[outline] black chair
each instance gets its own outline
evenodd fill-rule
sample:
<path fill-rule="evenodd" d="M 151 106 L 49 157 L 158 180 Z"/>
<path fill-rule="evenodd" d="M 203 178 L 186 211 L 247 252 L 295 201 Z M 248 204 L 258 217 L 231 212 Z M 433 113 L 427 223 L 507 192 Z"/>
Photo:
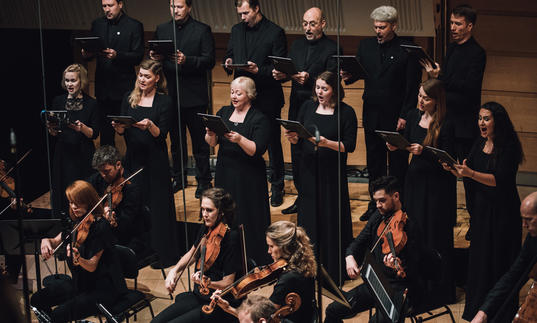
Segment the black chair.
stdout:
<path fill-rule="evenodd" d="M 128 323 L 131 316 L 135 316 L 134 318 L 136 321 L 136 313 L 145 308 L 149 308 L 152 317 L 154 317 L 154 313 L 150 302 L 156 298 L 152 295 L 147 295 L 137 290 L 129 290 L 122 295 L 121 295 L 114 305 L 106 307 L 101 304 L 97 304 L 98 307 L 102 314 L 111 322 L 115 321 L 120 322 L 124 320 Z M 118 258 L 121 265 L 124 277 L 131 279 L 136 279 L 138 275 L 137 259 L 134 251 L 127 247 L 119 245 L 115 245 L 114 248 L 115 253 Z"/>
<path fill-rule="evenodd" d="M 412 304 L 406 316 L 411 319 L 412 322 L 423 322 L 431 320 L 441 316 L 448 315 L 450 316 L 452 322 L 455 323 L 455 320 L 451 310 L 447 304 L 433 304 L 425 302 L 421 302 L 420 304 Z M 443 272 L 437 268 L 442 268 L 442 256 L 435 250 L 423 251 L 422 258 L 422 262 L 428 265 L 421 267 L 421 275 L 428 281 L 441 281 Z M 443 310 L 441 312 L 434 314 L 432 310 L 441 309 Z"/>

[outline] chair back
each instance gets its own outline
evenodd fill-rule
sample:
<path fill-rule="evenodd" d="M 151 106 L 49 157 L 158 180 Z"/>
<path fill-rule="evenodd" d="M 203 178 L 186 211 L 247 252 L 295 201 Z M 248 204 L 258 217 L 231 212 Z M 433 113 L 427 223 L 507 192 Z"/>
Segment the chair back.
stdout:
<path fill-rule="evenodd" d="M 137 260 L 136 255 L 133 250 L 127 247 L 120 245 L 115 245 L 114 248 L 115 253 L 118 258 L 120 264 L 125 278 L 133 279 L 138 276 L 138 271 Z"/>

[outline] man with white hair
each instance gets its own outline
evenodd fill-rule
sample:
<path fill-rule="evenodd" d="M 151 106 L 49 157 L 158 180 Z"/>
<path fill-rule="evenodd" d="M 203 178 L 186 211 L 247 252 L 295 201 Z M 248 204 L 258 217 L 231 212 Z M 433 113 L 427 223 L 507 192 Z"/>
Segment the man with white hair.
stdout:
<path fill-rule="evenodd" d="M 417 104 L 417 95 L 420 81 L 421 71 L 419 65 L 415 59 L 411 59 L 408 54 L 400 45 L 412 43 L 403 40 L 395 33 L 397 26 L 397 10 L 390 6 L 382 6 L 373 10 L 370 16 L 373 21 L 376 37 L 362 40 L 358 46 L 357 58 L 366 71 L 365 84 L 363 96 L 363 125 L 365 133 L 366 157 L 370 183 L 376 179 L 387 174 L 386 154 L 388 153 L 389 165 L 389 174 L 396 177 L 403 184 L 408 162 L 408 152 L 399 150 L 394 152 L 388 152 L 384 141 L 376 134 L 374 130 L 400 131 L 405 128 L 407 112 L 415 108 Z M 352 75 L 346 71 L 340 72 L 347 85 L 358 80 L 359 75 Z M 375 210 L 375 203 L 370 203 L 367 211 L 359 220 L 366 221 Z"/>

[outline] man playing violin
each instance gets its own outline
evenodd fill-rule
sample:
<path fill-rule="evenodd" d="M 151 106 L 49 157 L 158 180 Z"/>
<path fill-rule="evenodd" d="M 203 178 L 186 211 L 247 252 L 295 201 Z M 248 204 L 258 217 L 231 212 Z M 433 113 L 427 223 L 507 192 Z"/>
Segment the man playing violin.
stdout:
<path fill-rule="evenodd" d="M 285 318 L 292 322 L 312 322 L 315 311 L 313 304 L 314 296 L 314 279 L 316 274 L 317 266 L 311 243 L 309 238 L 304 229 L 289 221 L 279 221 L 270 225 L 266 231 L 266 241 L 268 248 L 268 252 L 276 264 L 283 261 L 285 266 L 278 276 L 273 292 L 269 298 L 275 305 L 278 310 L 287 304 L 286 297 L 289 293 L 296 293 L 300 297 L 301 305 L 297 310 Z M 238 318 L 238 310 L 230 305 L 227 301 L 221 298 L 222 291 L 219 290 L 214 293 L 212 298 L 216 300 L 218 305 L 227 312 L 232 314 Z M 250 291 L 242 291 L 242 293 L 247 293 Z M 257 284 L 250 284 L 254 286 Z"/>
<path fill-rule="evenodd" d="M 94 187 L 100 196 L 102 196 L 112 189 L 112 208 L 109 204 L 110 200 L 108 198 L 104 200 L 104 216 L 109 222 L 118 244 L 126 246 L 130 248 L 138 255 L 146 251 L 146 240 L 143 233 L 147 231 L 144 219 L 144 211 L 142 203 L 141 192 L 135 181 L 125 183 L 122 187 L 118 186 L 131 174 L 122 166 L 120 155 L 116 147 L 105 145 L 98 148 L 93 156 L 92 167 L 98 171 L 98 173 L 93 174 L 88 180 Z"/>
<path fill-rule="evenodd" d="M 113 304 L 119 295 L 126 290 L 125 282 L 117 258 L 114 254 L 113 248 L 113 239 L 109 224 L 102 218 L 103 210 L 102 206 L 97 204 L 100 198 L 90 183 L 79 180 L 71 184 L 65 191 L 69 204 L 69 213 L 74 222 L 82 223 L 73 233 L 71 242 L 66 241 L 60 232 L 55 238 L 44 238 L 41 242 L 41 253 L 45 261 L 53 256 L 55 249 L 62 244 L 67 246 L 68 263 L 73 279 L 63 284 L 54 284 L 39 291 L 32 295 L 30 304 L 47 315 L 56 323 L 74 321 L 98 313 L 96 303 L 102 303 L 105 307 Z M 88 214 L 94 206 L 96 206 L 92 213 Z M 55 306 L 54 310 L 50 309 Z"/>
<path fill-rule="evenodd" d="M 232 223 L 235 206 L 230 194 L 219 188 L 209 188 L 202 193 L 201 200 L 200 217 L 204 224 L 200 229 L 195 243 L 191 248 L 168 273 L 165 284 L 166 288 L 170 293 L 174 292 L 185 268 L 196 262 L 196 270 L 191 277 L 194 282 L 194 292 L 184 292 L 176 296 L 175 303 L 166 308 L 150 322 L 157 323 L 172 322 L 176 323 L 201 322 L 234 322 L 237 318 L 217 308 L 210 314 L 205 314 L 200 308 L 210 302 L 210 293 L 217 289 L 223 289 L 234 282 L 236 274 L 240 269 L 240 257 L 239 238 L 237 232 L 228 228 L 228 224 Z M 234 303 L 231 296 L 228 300 Z M 201 273 L 202 266 L 205 272 Z M 200 261 L 204 258 L 203 265 Z M 205 250 L 204 254 L 199 251 Z M 202 291 L 209 288 L 207 292 Z"/>
<path fill-rule="evenodd" d="M 403 291 L 408 288 L 411 295 L 415 277 L 416 269 L 419 253 L 419 246 L 416 242 L 417 235 L 415 231 L 416 227 L 407 219 L 403 227 L 403 231 L 407 238 L 406 244 L 401 245 L 402 241 L 394 241 L 396 249 L 402 249 L 394 256 L 393 252 L 383 253 L 384 245 L 387 241 L 386 234 L 389 230 L 396 237 L 398 233 L 389 229 L 392 220 L 402 214 L 402 204 L 400 198 L 400 187 L 396 177 L 383 176 L 371 183 L 371 190 L 377 208 L 362 231 L 346 249 L 346 270 L 350 279 L 358 279 L 360 272 L 359 263 L 364 259 L 366 252 L 371 252 L 374 260 L 379 264 L 388 283 L 393 291 L 396 305 L 399 309 L 403 303 Z M 329 305 L 326 310 L 325 323 L 340 322 L 344 319 L 352 317 L 359 313 L 375 306 L 375 297 L 365 283 L 343 293 L 352 307 L 350 309 L 336 302 Z M 377 322 L 375 316 L 379 315 L 379 322 L 392 322 L 378 311 L 369 322 Z M 383 225 L 389 225 L 388 229 L 382 233 Z M 379 241 L 379 232 L 383 236 Z"/>
<path fill-rule="evenodd" d="M 537 192 L 533 192 L 524 199 L 521 204 L 520 210 L 523 226 L 528 232 L 520 253 L 511 267 L 501 278 L 490 291 L 480 309 L 471 322 L 474 323 L 484 323 L 489 321 L 498 322 L 534 322 L 537 318 L 536 316 L 527 317 L 522 313 L 535 313 L 537 304 L 528 300 L 531 296 L 535 297 L 535 291 L 529 293 L 526 299 L 525 303 L 527 307 L 526 311 L 522 311 L 525 306 L 523 304 L 516 317 L 513 321 L 515 313 L 519 290 L 528 281 L 528 276 L 537 280 L 537 236 Z M 526 274 L 531 268 L 531 274 Z"/>

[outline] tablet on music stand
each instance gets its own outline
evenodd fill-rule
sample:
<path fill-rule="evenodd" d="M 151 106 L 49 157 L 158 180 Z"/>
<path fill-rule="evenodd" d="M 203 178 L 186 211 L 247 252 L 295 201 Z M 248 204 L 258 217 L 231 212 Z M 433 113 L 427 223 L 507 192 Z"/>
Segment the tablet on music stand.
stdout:
<path fill-rule="evenodd" d="M 300 138 L 306 139 L 314 136 L 300 123 L 301 122 L 291 120 L 287 120 L 276 118 L 277 121 L 286 129 L 290 131 L 296 132 Z"/>
<path fill-rule="evenodd" d="M 351 74 L 352 75 L 360 79 L 364 79 L 367 78 L 368 74 L 364 67 L 361 64 L 355 56 L 349 55 L 332 55 L 333 58 L 339 59 L 340 63 L 340 69 Z"/>
<path fill-rule="evenodd" d="M 223 121 L 221 117 L 217 115 L 212 115 L 208 114 L 198 113 L 198 114 L 202 119 L 206 127 L 208 128 L 219 136 L 224 136 L 225 134 L 230 132 L 229 128 L 227 126 Z"/>
<path fill-rule="evenodd" d="M 425 146 L 424 148 L 434 154 L 437 159 L 441 162 L 443 162 L 447 164 L 452 168 L 454 168 L 454 165 L 457 164 L 456 160 L 450 155 L 446 151 L 429 146 Z"/>
<path fill-rule="evenodd" d="M 174 44 L 172 40 L 149 40 L 147 41 L 149 49 L 155 52 L 160 55 L 169 56 L 174 54 Z"/>
<path fill-rule="evenodd" d="M 245 63 L 236 63 L 225 65 L 227 64 L 223 63 L 220 65 L 227 68 L 232 68 L 230 69 L 237 68 L 244 68 L 249 66 L 249 64 Z"/>
<path fill-rule="evenodd" d="M 96 53 L 102 51 L 104 48 L 104 46 L 100 38 L 101 37 L 77 37 L 73 39 L 77 42 L 80 47 L 86 51 L 92 53 Z"/>
<path fill-rule="evenodd" d="M 400 48 L 401 47 L 406 50 L 409 54 L 414 56 L 419 60 L 425 60 L 429 62 L 432 66 L 433 67 L 435 67 L 435 61 L 425 52 L 421 46 L 416 45 L 400 44 Z"/>
<path fill-rule="evenodd" d="M 134 123 L 138 122 L 131 116 L 123 116 L 107 115 L 107 119 L 108 118 L 113 121 L 118 123 L 123 124 L 127 127 L 131 127 Z"/>
<path fill-rule="evenodd" d="M 387 142 L 391 145 L 395 146 L 399 149 L 406 149 L 410 144 L 406 139 L 405 137 L 400 134 L 401 133 L 391 131 L 375 130 L 375 134 L 376 133 Z"/>
<path fill-rule="evenodd" d="M 275 69 L 278 71 L 282 72 L 290 76 L 293 75 L 297 74 L 298 72 L 291 58 L 282 57 L 274 56 L 268 56 L 272 61 Z"/>

